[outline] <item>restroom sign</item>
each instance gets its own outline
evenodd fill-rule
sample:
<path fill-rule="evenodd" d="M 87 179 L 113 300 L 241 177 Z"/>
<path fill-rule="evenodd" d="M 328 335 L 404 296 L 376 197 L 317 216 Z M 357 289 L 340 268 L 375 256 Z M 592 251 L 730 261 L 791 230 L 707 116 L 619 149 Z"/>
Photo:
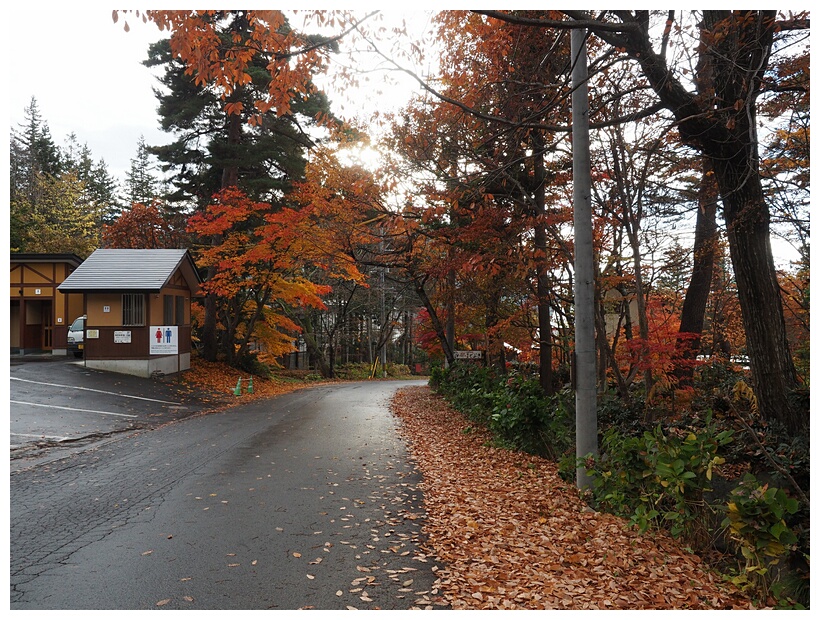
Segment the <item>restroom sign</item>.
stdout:
<path fill-rule="evenodd" d="M 158 354 L 178 354 L 178 326 L 150 326 L 149 339 L 150 345 L 149 350 L 149 354 L 153 355 Z"/>

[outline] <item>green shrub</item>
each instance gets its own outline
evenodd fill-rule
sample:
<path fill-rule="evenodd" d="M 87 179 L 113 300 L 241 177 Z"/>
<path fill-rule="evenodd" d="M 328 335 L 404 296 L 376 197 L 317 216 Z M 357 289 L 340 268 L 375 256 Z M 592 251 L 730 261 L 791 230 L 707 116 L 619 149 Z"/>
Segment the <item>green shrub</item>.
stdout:
<path fill-rule="evenodd" d="M 429 386 L 435 390 L 438 390 L 446 376 L 446 369 L 439 365 L 436 365 L 431 368 L 430 377 L 428 381 Z"/>
<path fill-rule="evenodd" d="M 586 465 L 593 482 L 592 490 L 593 500 L 600 509 L 628 518 L 644 532 L 651 526 L 667 528 L 672 536 L 702 548 L 708 540 L 709 511 L 713 509 L 704 499 L 704 493 L 710 490 L 713 468 L 724 462 L 719 453 L 720 449 L 732 440 L 732 431 L 717 431 L 710 417 L 703 428 L 665 433 L 660 426 L 639 436 L 627 436 L 615 429 L 609 429 L 603 435 L 600 458 L 588 460 Z"/>
<path fill-rule="evenodd" d="M 371 378 L 373 369 L 372 365 L 366 362 L 359 362 L 355 363 L 346 363 L 335 366 L 334 371 L 335 376 L 341 379 L 354 380 L 366 380 Z M 410 376 L 411 372 L 408 366 L 403 364 L 388 363 L 385 369 L 388 377 L 405 377 Z M 376 376 L 381 378 L 381 365 L 376 368 Z"/>
<path fill-rule="evenodd" d="M 407 377 L 411 375 L 410 367 L 404 364 L 392 363 L 387 364 L 387 375 L 390 377 Z"/>
<path fill-rule="evenodd" d="M 271 374 L 271 371 L 269 366 L 259 360 L 255 351 L 248 351 L 236 361 L 235 366 L 239 369 L 247 372 L 255 376 L 263 378 L 269 378 Z"/>
<path fill-rule="evenodd" d="M 471 364 L 457 364 L 447 369 L 434 368 L 431 374 L 430 383 L 454 408 L 468 417 L 471 421 L 486 426 L 496 441 L 510 448 L 558 460 L 566 451 L 571 450 L 574 444 L 574 429 L 572 408 L 568 403 L 572 402 L 572 393 L 567 391 L 550 398 L 545 396 L 536 378 L 514 372 L 506 376 L 499 376 L 491 369 Z"/>
<path fill-rule="evenodd" d="M 533 454 L 545 456 L 557 461 L 563 453 L 573 446 L 574 428 L 569 418 L 565 404 L 566 394 L 550 398 L 545 396 L 537 378 L 513 374 L 506 381 L 500 383 L 492 393 L 493 406 L 489 421 L 489 429 L 498 437 L 509 443 L 513 448 Z"/>
<path fill-rule="evenodd" d="M 608 391 L 599 396 L 597 404 L 597 417 L 598 427 L 602 429 L 617 428 L 628 435 L 637 435 L 652 427 L 644 424 L 646 406 L 643 387 L 639 385 L 638 389 L 632 390 L 627 400 L 612 391 Z"/>
<path fill-rule="evenodd" d="M 722 525 L 728 529 L 728 535 L 738 548 L 746 563 L 739 576 L 733 580 L 736 584 L 766 594 L 772 582 L 771 569 L 789 556 L 796 547 L 798 538 L 786 522 L 786 518 L 797 513 L 799 506 L 797 500 L 788 496 L 784 490 L 760 483 L 754 475 L 747 474 L 739 486 L 731 492 L 731 498 L 726 507 L 726 516 Z"/>
<path fill-rule="evenodd" d="M 490 369 L 470 364 L 461 364 L 457 363 L 446 370 L 438 390 L 454 408 L 463 413 L 471 420 L 486 425 L 492 412 L 492 395 L 497 380 L 493 373 Z"/>
<path fill-rule="evenodd" d="M 429 384 L 473 422 L 487 427 L 499 444 L 557 460 L 562 479 L 573 482 L 578 467 L 585 467 L 593 482 L 589 497 L 595 508 L 624 517 L 639 529 L 662 528 L 700 553 L 716 546 L 734 545 L 741 565 L 735 571 L 734 583 L 763 596 L 774 596 L 779 607 L 801 608 L 808 605 L 809 506 L 795 503 L 779 486 L 793 485 L 799 497 L 809 481 L 809 436 L 792 437 L 778 425 L 744 410 L 744 424 L 739 424 L 738 407 L 731 393 L 745 375 L 729 364 L 715 364 L 699 369 L 690 410 L 653 428 L 644 423 L 645 404 L 640 388 L 633 391 L 627 401 L 612 394 L 602 394 L 598 404 L 600 456 L 577 460 L 574 453 L 574 401 L 571 389 L 550 398 L 544 397 L 535 375 L 515 372 L 499 377 L 492 370 L 470 364 L 456 364 L 450 368 L 433 367 Z M 715 467 L 727 465 L 747 467 L 770 482 L 767 487 L 751 476 L 729 495 L 731 484 L 721 476 L 711 485 Z"/>
<path fill-rule="evenodd" d="M 365 380 L 370 378 L 371 370 L 371 365 L 365 362 L 363 363 L 349 363 L 337 365 L 334 369 L 334 375 L 341 379 L 356 380 Z"/>

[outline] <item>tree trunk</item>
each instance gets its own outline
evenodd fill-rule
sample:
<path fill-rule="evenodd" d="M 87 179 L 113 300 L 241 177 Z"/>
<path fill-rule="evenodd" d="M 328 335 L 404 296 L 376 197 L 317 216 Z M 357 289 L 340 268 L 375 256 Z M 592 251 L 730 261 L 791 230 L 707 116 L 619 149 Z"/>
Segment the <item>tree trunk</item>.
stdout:
<path fill-rule="evenodd" d="M 204 302 L 204 318 L 201 332 L 202 346 L 202 356 L 206 361 L 213 362 L 217 360 L 217 351 L 216 316 L 217 310 L 216 297 L 214 293 L 207 293 Z M 210 281 L 216 273 L 216 267 L 209 267 L 206 272 L 206 276 L 205 281 Z"/>
<path fill-rule="evenodd" d="M 455 351 L 455 300 L 456 274 L 454 269 L 450 268 L 447 273 L 446 306 L 445 310 L 446 316 L 446 321 L 445 326 L 447 343 L 450 351 Z M 453 362 L 446 357 L 448 366 Z"/>
<path fill-rule="evenodd" d="M 731 21 L 741 16 L 724 11 L 704 11 L 704 26 L 715 42 L 706 47 L 709 68 L 713 73 L 718 107 L 734 106 L 738 109 L 725 124 L 700 138 L 704 153 L 711 158 L 723 203 L 730 255 L 735 275 L 754 387 L 760 410 L 765 419 L 781 421 L 792 434 L 808 430 L 808 412 L 797 411 L 790 404 L 789 395 L 797 385 L 797 377 L 787 340 L 783 310 L 770 241 L 770 217 L 760 178 L 754 90 L 767 64 L 773 40 L 773 27 L 776 11 L 749 12 L 750 20 Z M 727 28 L 727 23 L 732 26 L 721 40 L 714 35 Z"/>
<path fill-rule="evenodd" d="M 333 334 L 331 332 L 329 340 L 329 350 L 328 354 L 329 358 L 327 379 L 328 378 L 332 379 L 335 378 L 335 359 L 336 357 Z"/>
<path fill-rule="evenodd" d="M 693 254 L 693 269 L 682 307 L 679 334 L 676 345 L 676 367 L 675 372 L 679 387 L 687 387 L 692 385 L 694 361 L 700 350 L 700 345 L 708 299 L 711 287 L 714 264 L 718 241 L 718 233 L 716 219 L 718 192 L 711 164 L 708 160 L 703 160 L 703 172 L 698 194 L 698 210 L 696 220 Z"/>
<path fill-rule="evenodd" d="M 495 333 L 495 329 L 499 322 L 500 287 L 501 283 L 499 278 L 493 277 L 490 284 L 491 288 L 487 297 L 485 305 L 486 310 L 485 321 L 485 332 L 487 336 L 486 355 L 487 362 L 490 367 L 496 369 L 500 375 L 506 374 L 506 358 L 503 338 L 501 338 Z"/>
<path fill-rule="evenodd" d="M 747 173 L 750 163 L 749 157 L 739 157 L 737 163 L 730 157 L 713 159 L 723 200 L 730 254 L 736 281 L 755 393 L 761 413 L 765 419 L 781 421 L 791 433 L 796 434 L 808 430 L 808 416 L 791 409 L 789 395 L 797 385 L 797 376 L 788 345 L 781 297 L 770 244 L 769 213 L 764 200 L 759 175 Z"/>
<path fill-rule="evenodd" d="M 533 131 L 533 163 L 535 190 L 534 194 L 535 214 L 534 237 L 536 276 L 536 289 L 539 338 L 539 383 L 545 395 L 552 395 L 554 392 L 552 376 L 552 332 L 550 312 L 550 285 L 549 276 L 550 268 L 547 262 L 548 240 L 545 224 L 540 220 L 546 216 L 546 201 L 545 197 L 546 181 L 546 174 L 544 162 L 544 140 L 540 131 Z"/>
<path fill-rule="evenodd" d="M 413 277 L 414 288 L 419 298 L 429 314 L 432 325 L 442 347 L 447 366 L 451 366 L 454 362 L 454 353 L 438 315 L 424 288 L 424 282 L 419 278 Z"/>
<path fill-rule="evenodd" d="M 307 347 L 310 356 L 318 367 L 320 373 L 323 378 L 330 378 L 330 369 L 324 355 L 316 336 L 317 332 L 314 326 L 308 310 L 303 321 L 303 337 Z"/>
<path fill-rule="evenodd" d="M 202 331 L 203 357 L 208 361 L 216 361 L 218 352 L 217 318 L 217 302 L 215 294 L 209 293 L 205 297 L 203 327 Z M 228 138 L 229 144 L 237 144 L 241 141 L 242 129 L 242 118 L 238 115 L 229 115 L 228 120 L 229 127 Z M 238 168 L 234 165 L 223 168 L 221 184 L 221 190 L 236 186 L 238 181 Z M 206 276 L 206 281 L 210 281 L 216 272 L 216 267 L 209 267 Z M 213 236 L 211 245 L 216 246 L 221 242 L 221 236 Z"/>

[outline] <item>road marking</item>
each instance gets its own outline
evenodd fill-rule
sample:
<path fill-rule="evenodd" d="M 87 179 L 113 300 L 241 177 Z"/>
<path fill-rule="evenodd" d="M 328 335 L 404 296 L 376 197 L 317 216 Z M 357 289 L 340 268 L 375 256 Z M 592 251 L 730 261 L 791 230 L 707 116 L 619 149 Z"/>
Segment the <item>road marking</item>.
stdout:
<path fill-rule="evenodd" d="M 11 400 L 9 403 L 40 407 L 65 410 L 79 412 L 84 412 L 128 418 L 137 418 L 137 415 L 116 413 L 112 412 L 101 411 L 67 407 L 21 401 Z"/>
<path fill-rule="evenodd" d="M 51 436 L 34 434 L 16 433 L 10 433 L 11 436 L 26 437 L 43 439 L 60 441 L 64 441 L 70 439 L 70 437 Z"/>
<path fill-rule="evenodd" d="M 174 405 L 179 404 L 175 402 L 123 394 L 116 392 L 107 391 L 77 386 L 56 384 L 24 379 L 15 377 L 14 377 L 9 378 L 13 380 L 37 384 L 41 385 L 71 389 L 82 390 L 118 396 L 129 398 Z"/>

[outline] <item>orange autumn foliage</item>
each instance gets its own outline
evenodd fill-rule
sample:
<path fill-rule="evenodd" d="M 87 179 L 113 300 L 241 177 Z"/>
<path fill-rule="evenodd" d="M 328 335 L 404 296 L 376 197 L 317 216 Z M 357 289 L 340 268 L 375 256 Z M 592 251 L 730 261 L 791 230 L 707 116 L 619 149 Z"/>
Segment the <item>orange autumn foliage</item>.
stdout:
<path fill-rule="evenodd" d="M 110 248 L 133 249 L 147 248 L 152 249 L 172 249 L 184 247 L 188 244 L 183 231 L 174 225 L 170 218 L 163 217 L 157 204 L 146 205 L 135 202 L 129 209 L 123 210 L 117 220 L 110 224 L 103 225 L 102 238 L 104 247 Z"/>
<path fill-rule="evenodd" d="M 293 350 L 293 341 L 299 330 L 298 326 L 276 309 L 282 304 L 303 304 L 323 308 L 321 297 L 328 289 L 312 283 L 302 272 L 303 258 L 299 252 L 300 242 L 299 222 L 302 218 L 301 213 L 285 208 L 276 210 L 269 204 L 248 199 L 239 189 L 231 188 L 217 194 L 207 211 L 193 215 L 189 221 L 189 231 L 195 234 L 217 238 L 219 242 L 196 251 L 197 263 L 200 268 L 215 267 L 215 274 L 201 286 L 206 293 L 212 293 L 218 301 L 218 315 L 223 330 L 236 346 L 236 354 L 240 357 L 248 350 L 251 342 L 262 343 L 269 362 L 274 362 L 276 357 Z M 226 352 L 231 363 L 232 350 Z"/>

